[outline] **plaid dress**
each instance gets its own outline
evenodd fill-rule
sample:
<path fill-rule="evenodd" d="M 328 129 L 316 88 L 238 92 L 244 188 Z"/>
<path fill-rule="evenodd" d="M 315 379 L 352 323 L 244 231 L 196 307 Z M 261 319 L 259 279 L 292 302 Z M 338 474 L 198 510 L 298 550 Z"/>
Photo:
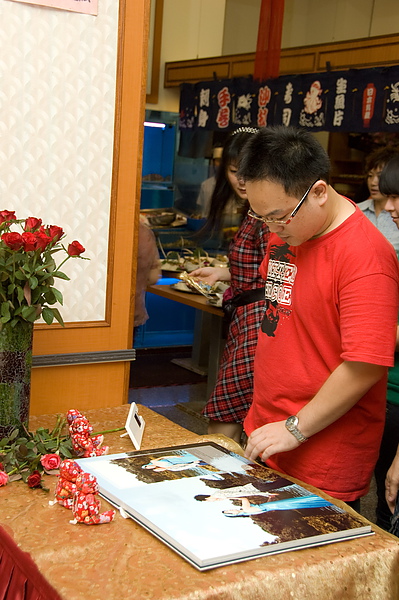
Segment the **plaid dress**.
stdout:
<path fill-rule="evenodd" d="M 243 306 L 236 307 L 229 329 L 225 348 L 222 357 L 215 388 L 202 413 L 211 420 L 233 423 L 241 423 L 244 419 L 252 401 L 253 381 L 253 363 L 257 341 L 259 327 L 262 320 L 266 302 L 262 300 Z M 269 235 L 269 231 L 266 226 L 250 217 L 245 216 L 241 225 L 230 246 L 229 255 L 231 278 L 231 292 L 235 295 L 248 290 L 263 287 L 265 283 L 259 273 L 259 267 L 265 254 Z"/>

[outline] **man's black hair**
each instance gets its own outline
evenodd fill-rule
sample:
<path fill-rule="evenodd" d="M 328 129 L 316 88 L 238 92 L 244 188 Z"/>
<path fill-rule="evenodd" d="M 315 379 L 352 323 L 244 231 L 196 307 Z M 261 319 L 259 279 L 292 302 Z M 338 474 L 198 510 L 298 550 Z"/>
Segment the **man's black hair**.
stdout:
<path fill-rule="evenodd" d="M 330 162 L 327 153 L 321 145 L 312 134 L 303 129 L 291 127 L 279 126 L 261 128 L 258 133 L 250 137 L 240 155 L 238 175 L 246 181 L 252 182 L 265 180 L 282 185 L 286 194 L 300 197 L 309 186 L 318 179 L 322 179 L 328 183 L 329 179 Z"/>

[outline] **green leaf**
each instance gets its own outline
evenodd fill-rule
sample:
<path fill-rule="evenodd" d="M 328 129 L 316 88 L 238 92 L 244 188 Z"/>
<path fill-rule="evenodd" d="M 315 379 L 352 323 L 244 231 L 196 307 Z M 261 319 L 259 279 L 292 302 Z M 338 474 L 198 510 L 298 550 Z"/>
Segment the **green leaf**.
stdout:
<path fill-rule="evenodd" d="M 53 312 L 54 316 L 59 323 L 63 326 L 64 326 L 64 322 L 60 313 L 58 309 L 56 308 L 54 308 L 50 310 L 54 311 Z"/>
<path fill-rule="evenodd" d="M 48 307 L 43 307 L 42 312 L 41 314 L 45 322 L 50 325 L 53 322 L 54 318 L 53 309 L 52 309 Z"/>
<path fill-rule="evenodd" d="M 33 322 L 36 320 L 37 316 L 36 311 L 36 307 L 34 306 L 23 306 L 22 309 L 22 316 L 25 320 L 29 322 Z"/>
<path fill-rule="evenodd" d="M 52 273 L 53 277 L 57 277 L 61 279 L 69 281 L 70 279 L 66 274 L 60 271 L 55 271 Z"/>
<path fill-rule="evenodd" d="M 2 302 L 1 304 L 1 308 L 0 313 L 2 317 L 4 317 L 8 319 L 10 318 L 10 307 L 9 302 Z"/>
<path fill-rule="evenodd" d="M 52 288 L 52 291 L 57 301 L 62 305 L 63 303 L 63 296 L 61 292 L 55 288 Z"/>
<path fill-rule="evenodd" d="M 30 278 L 29 276 L 29 283 L 30 287 L 32 290 L 36 288 L 38 284 L 38 280 L 35 276 L 31 276 Z"/>

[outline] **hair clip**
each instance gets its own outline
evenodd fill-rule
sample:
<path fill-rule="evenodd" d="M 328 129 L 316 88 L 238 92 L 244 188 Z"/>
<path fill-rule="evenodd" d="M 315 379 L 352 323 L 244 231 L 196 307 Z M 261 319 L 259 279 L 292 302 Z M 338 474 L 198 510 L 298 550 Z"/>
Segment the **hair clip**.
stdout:
<path fill-rule="evenodd" d="M 232 132 L 233 137 L 235 134 L 242 133 L 252 133 L 254 134 L 258 132 L 259 130 L 259 129 L 251 127 L 239 127 L 238 129 Z"/>

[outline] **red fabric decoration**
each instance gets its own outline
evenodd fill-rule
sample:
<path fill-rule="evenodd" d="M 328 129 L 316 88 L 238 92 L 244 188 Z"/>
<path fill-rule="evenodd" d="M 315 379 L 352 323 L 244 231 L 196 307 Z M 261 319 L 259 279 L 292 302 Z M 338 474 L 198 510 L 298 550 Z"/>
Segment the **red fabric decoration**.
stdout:
<path fill-rule="evenodd" d="M 284 0 L 262 0 L 260 14 L 254 72 L 254 79 L 262 81 L 271 78 L 275 78 L 279 76 L 279 67 L 280 59 L 282 30 L 284 11 Z"/>
<path fill-rule="evenodd" d="M 33 561 L 29 554 L 22 551 L 4 529 L 0 525 L 0 600 L 62 600 L 61 597 L 42 575 Z"/>

